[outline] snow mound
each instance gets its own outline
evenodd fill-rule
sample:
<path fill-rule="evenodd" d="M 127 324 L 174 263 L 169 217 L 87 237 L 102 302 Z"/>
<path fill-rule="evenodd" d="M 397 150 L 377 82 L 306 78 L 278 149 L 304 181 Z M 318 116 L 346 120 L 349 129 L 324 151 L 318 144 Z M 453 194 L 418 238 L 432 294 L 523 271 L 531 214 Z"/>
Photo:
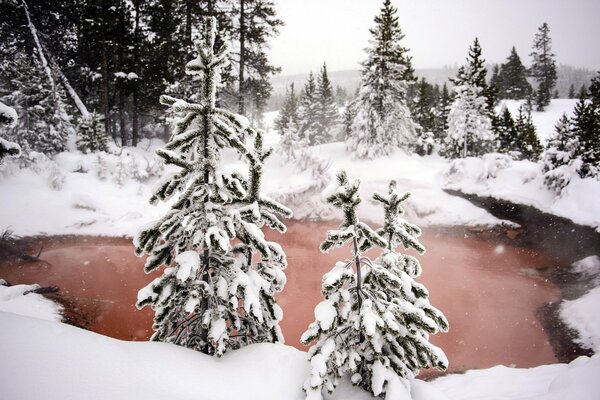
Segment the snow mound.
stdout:
<path fill-rule="evenodd" d="M 41 287 L 37 284 L 31 285 L 21 285 L 7 286 L 5 281 L 0 278 L 0 311 L 32 317 L 46 320 L 57 321 L 62 321 L 62 307 L 50 300 L 39 294 L 31 292 Z"/>

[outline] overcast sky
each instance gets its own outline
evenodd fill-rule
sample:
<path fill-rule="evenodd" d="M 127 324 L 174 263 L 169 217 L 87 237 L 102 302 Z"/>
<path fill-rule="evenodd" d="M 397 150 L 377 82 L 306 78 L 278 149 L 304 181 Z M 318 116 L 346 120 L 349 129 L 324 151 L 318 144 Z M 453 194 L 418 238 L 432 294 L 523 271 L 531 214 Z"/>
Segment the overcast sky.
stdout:
<path fill-rule="evenodd" d="M 549 22 L 553 47 L 558 63 L 600 70 L 600 0 L 391 0 L 397 8 L 402 29 L 405 34 L 404 45 L 409 48 L 416 68 L 441 67 L 445 65 L 462 64 L 475 37 L 479 37 L 486 61 L 496 63 L 503 62 L 508 55 L 511 47 L 515 46 L 524 63 L 529 64 L 529 55 L 533 39 L 538 27 L 544 22 Z M 363 50 L 368 44 L 370 35 L 368 30 L 373 24 L 373 18 L 381 7 L 383 0 L 276 0 L 278 14 L 287 24 L 281 28 L 279 37 L 272 40 L 271 57 L 274 64 L 282 67 L 282 75 L 295 74 L 318 70 L 322 62 L 326 61 L 330 70 L 356 69 L 360 67 L 358 63 L 366 57 Z"/>

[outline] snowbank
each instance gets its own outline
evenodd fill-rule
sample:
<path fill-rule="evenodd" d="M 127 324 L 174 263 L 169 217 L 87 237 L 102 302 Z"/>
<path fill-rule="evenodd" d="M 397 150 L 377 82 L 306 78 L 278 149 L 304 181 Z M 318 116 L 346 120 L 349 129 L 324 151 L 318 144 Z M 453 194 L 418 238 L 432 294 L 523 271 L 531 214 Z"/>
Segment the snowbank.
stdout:
<path fill-rule="evenodd" d="M 572 265 L 571 272 L 577 274 L 591 285 L 597 286 L 584 295 L 574 300 L 564 300 L 560 306 L 560 315 L 563 321 L 577 333 L 578 337 L 575 341 L 583 347 L 591 350 L 600 355 L 600 257 L 596 256 L 590 256 L 576 262 Z"/>
<path fill-rule="evenodd" d="M 60 323 L 46 321 L 0 312 L 0 325 L 11 329 L 0 329 L 0 369 L 0 392 L 3 398 L 12 400 L 42 398 L 50 400 L 74 399 L 99 400 L 160 400 L 227 400 L 236 399 L 259 400 L 303 400 L 302 383 L 310 371 L 305 353 L 286 345 L 258 344 L 228 353 L 220 359 L 169 344 L 153 342 L 124 342 Z M 500 366 L 441 378 L 431 383 L 415 380 L 411 382 L 411 400 L 557 400 L 561 399 L 596 400 L 600 395 L 600 355 L 591 358 L 581 357 L 569 364 L 558 364 L 526 369 L 517 369 Z M 345 378 L 329 399 L 359 400 L 372 398 L 368 393 L 351 386 Z M 392 400 L 409 400 L 407 393 L 395 393 Z"/>
<path fill-rule="evenodd" d="M 62 321 L 62 307 L 41 295 L 31 291 L 41 288 L 38 284 L 30 285 L 21 285 L 7 286 L 5 281 L 0 278 L 0 311 L 8 312 L 12 313 L 41 319 L 55 321 Z"/>
<path fill-rule="evenodd" d="M 528 161 L 514 161 L 504 154 L 486 154 L 481 158 L 472 157 L 456 160 L 450 163 L 445 174 L 445 187 L 480 196 L 488 196 L 513 202 L 532 206 L 548 213 L 570 219 L 575 223 L 600 228 L 600 180 L 591 178 L 581 179 L 576 175 L 558 197 L 544 185 L 541 165 Z"/>

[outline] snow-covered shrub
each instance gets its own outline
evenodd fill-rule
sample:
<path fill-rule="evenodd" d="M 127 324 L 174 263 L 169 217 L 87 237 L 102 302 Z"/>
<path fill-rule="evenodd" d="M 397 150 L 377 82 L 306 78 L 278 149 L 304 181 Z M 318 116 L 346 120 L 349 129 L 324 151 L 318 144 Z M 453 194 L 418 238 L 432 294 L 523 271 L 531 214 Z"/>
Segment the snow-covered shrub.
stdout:
<path fill-rule="evenodd" d="M 447 183 L 451 184 L 465 182 L 483 182 L 497 177 L 500 171 L 509 168 L 513 162 L 511 155 L 496 153 L 484 154 L 481 158 L 470 157 L 463 159 L 453 160 L 448 167 L 444 174 Z"/>
<path fill-rule="evenodd" d="M 54 161 L 46 156 L 45 154 L 32 151 L 28 156 L 30 163 L 30 168 L 38 175 L 45 177 L 50 187 L 55 190 L 61 190 L 64 184 L 66 178 L 64 170 Z"/>
<path fill-rule="evenodd" d="M 349 181 L 345 173 L 341 172 L 338 176 L 338 185 L 327 199 L 330 204 L 344 212 L 344 221 L 338 229 L 329 231 L 320 248 L 325 252 L 349 243 L 353 246 L 352 258 L 338 263 L 323 276 L 322 293 L 325 299 L 315 307 L 315 320 L 301 338 L 305 345 L 315 342 L 309 351 L 311 374 L 304 385 L 308 400 L 322 400 L 322 391 L 333 392 L 341 377 L 349 376 L 353 384 L 360 386 L 377 396 L 384 394 L 389 381 L 398 377 L 410 379 L 417 375 L 421 368 L 434 367 L 445 370 L 448 362 L 443 351 L 428 341 L 429 334 L 448 330 L 448 322 L 442 313 L 429 304 L 427 288 L 413 280 L 422 273 L 417 258 L 394 251 L 399 244 L 423 254 L 425 249 L 418 240 L 420 229 L 401 218 L 403 211 L 400 203 L 408 198 L 408 194 L 399 194 L 394 180 L 390 183 L 388 195 L 374 194 L 373 199 L 383 205 L 385 217 L 383 228 L 375 231 L 357 218 L 357 207 L 362 200 L 358 193 L 360 182 L 356 180 Z M 374 262 L 361 254 L 373 247 L 384 249 Z"/>

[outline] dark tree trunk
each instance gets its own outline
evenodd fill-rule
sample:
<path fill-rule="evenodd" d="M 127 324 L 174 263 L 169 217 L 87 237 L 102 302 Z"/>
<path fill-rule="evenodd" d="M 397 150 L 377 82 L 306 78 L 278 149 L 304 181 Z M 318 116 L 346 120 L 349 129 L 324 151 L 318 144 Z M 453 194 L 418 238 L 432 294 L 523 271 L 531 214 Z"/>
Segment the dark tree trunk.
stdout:
<path fill-rule="evenodd" d="M 238 92 L 238 113 L 244 116 L 245 112 L 244 86 L 245 78 L 245 70 L 246 52 L 245 45 L 246 47 L 245 38 L 246 29 L 245 24 L 245 0 L 240 0 L 240 13 L 239 17 L 240 41 L 240 49 L 239 70 L 238 83 L 239 81 Z"/>
<path fill-rule="evenodd" d="M 137 146 L 139 138 L 139 108 L 138 89 L 139 75 L 137 79 L 134 80 L 132 91 L 133 104 L 132 111 L 132 146 Z M 134 1 L 135 13 L 134 43 L 134 67 L 137 74 L 140 71 L 139 64 L 139 28 L 140 0 Z"/>
<path fill-rule="evenodd" d="M 116 137 L 113 130 L 111 128 L 110 103 L 109 91 L 110 91 L 109 73 L 108 62 L 108 53 L 106 41 L 102 41 L 102 68 L 103 90 L 103 97 L 105 133 L 106 133 L 107 137 L 112 137 L 116 143 Z"/>

